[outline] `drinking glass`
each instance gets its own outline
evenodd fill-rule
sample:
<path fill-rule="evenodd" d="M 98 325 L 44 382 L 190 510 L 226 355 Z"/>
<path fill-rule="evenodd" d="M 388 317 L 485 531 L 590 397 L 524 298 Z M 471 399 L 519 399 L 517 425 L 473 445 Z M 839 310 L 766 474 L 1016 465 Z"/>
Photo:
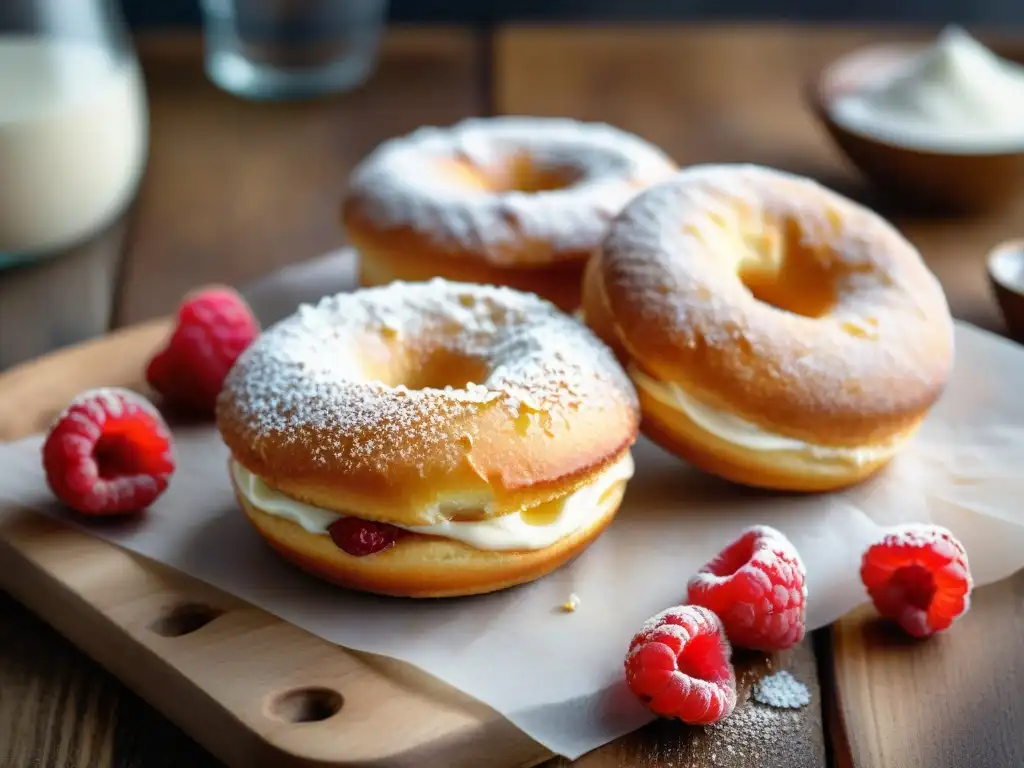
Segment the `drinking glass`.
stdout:
<path fill-rule="evenodd" d="M 386 0 L 203 0 L 206 71 L 211 80 L 225 90 L 249 99 L 287 99 L 311 97 L 350 90 L 362 84 L 374 70 L 387 4 Z"/>
<path fill-rule="evenodd" d="M 0 266 L 59 252 L 93 235 L 116 218 L 133 198 L 143 169 L 147 146 L 148 118 L 144 86 L 131 40 L 117 3 L 112 0 L 3 0 L 0 4 Z"/>

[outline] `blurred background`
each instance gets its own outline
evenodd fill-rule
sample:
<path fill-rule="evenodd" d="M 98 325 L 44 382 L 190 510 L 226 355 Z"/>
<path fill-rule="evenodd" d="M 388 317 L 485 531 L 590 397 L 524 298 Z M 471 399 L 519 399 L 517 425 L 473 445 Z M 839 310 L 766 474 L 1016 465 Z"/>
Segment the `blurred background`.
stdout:
<path fill-rule="evenodd" d="M 507 21 L 589 21 L 643 20 L 774 21 L 785 20 L 828 23 L 839 21 L 1003 24 L 1024 21 L 1024 3 L 1019 0 L 858 0 L 854 2 L 839 0 L 493 0 L 489 2 L 478 0 L 391 0 L 388 19 L 395 22 L 462 23 L 497 23 Z M 133 27 L 200 24 L 197 0 L 123 0 L 126 14 Z"/>
<path fill-rule="evenodd" d="M 204 283 L 226 283 L 257 294 L 269 279 L 280 294 L 281 269 L 332 256 L 348 262 L 327 267 L 328 283 L 306 279 L 305 291 L 348 288 L 358 262 L 338 214 L 350 173 L 379 143 L 426 125 L 449 125 L 467 117 L 509 114 L 564 117 L 609 123 L 653 143 L 682 165 L 710 162 L 754 162 L 811 177 L 886 214 L 922 249 L 943 283 L 956 289 L 951 301 L 958 316 L 997 331 L 1003 327 L 982 263 L 983 255 L 1000 241 L 1024 235 L 1024 142 L 1008 153 L 967 153 L 911 165 L 919 155 L 908 151 L 894 164 L 884 147 L 837 141 L 824 100 L 826 74 L 840 59 L 863 47 L 931 43 L 945 26 L 958 23 L 1014 61 L 1024 61 L 1024 0 L 327 0 L 0 0 L 0 272 L 0 372 L 55 350 L 172 313 L 185 293 Z M 993 89 L 968 54 L 970 88 L 952 78 L 963 66 L 939 66 L 948 94 L 982 98 Z M 966 200 L 974 211 L 956 221 L 930 207 L 937 191 Z M 992 100 L 994 115 L 1024 104 L 1024 74 Z M 885 176 L 921 180 L 911 196 Z M 983 73 L 997 66 L 981 56 Z"/>

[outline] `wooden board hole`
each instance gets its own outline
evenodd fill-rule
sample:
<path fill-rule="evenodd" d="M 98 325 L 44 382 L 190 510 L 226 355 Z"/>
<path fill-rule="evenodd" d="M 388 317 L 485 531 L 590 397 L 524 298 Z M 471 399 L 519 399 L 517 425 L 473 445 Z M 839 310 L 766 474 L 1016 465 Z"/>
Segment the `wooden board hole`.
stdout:
<path fill-rule="evenodd" d="M 289 691 L 278 696 L 271 701 L 268 710 L 273 718 L 290 723 L 307 723 L 324 721 L 334 715 L 343 707 L 343 697 L 337 692 L 326 688 L 310 687 Z"/>
<path fill-rule="evenodd" d="M 224 613 L 223 610 L 208 605 L 197 603 L 186 603 L 175 606 L 148 626 L 150 630 L 164 637 L 175 638 L 190 634 L 202 628 Z"/>

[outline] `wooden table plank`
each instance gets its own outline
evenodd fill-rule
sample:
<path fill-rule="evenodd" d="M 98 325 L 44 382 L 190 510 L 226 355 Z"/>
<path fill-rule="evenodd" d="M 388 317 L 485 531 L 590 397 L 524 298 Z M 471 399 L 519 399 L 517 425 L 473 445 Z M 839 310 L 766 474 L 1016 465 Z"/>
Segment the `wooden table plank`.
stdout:
<path fill-rule="evenodd" d="M 659 144 L 681 163 L 728 161 L 758 162 L 814 175 L 845 173 L 811 120 L 800 113 L 800 73 L 811 70 L 856 38 L 831 40 L 810 36 L 800 45 L 801 36 L 791 31 L 776 30 L 666 29 L 571 29 L 512 27 L 502 30 L 496 39 L 495 106 L 498 113 L 561 116 L 610 122 Z M 733 723 L 752 725 L 741 735 L 725 729 L 688 729 L 673 723 L 658 723 L 590 754 L 586 766 L 785 766 L 794 768 L 825 765 L 825 749 L 820 706 L 815 696 L 814 705 L 785 716 L 785 738 L 780 738 L 780 725 L 759 728 L 753 721 L 760 712 L 737 710 Z M 817 690 L 817 671 L 809 640 L 795 657 L 802 681 Z"/>
<path fill-rule="evenodd" d="M 934 30 L 908 32 L 862 28 L 847 30 L 787 27 L 689 27 L 565 28 L 510 26 L 496 37 L 495 98 L 498 111 L 608 121 L 661 145 L 682 164 L 709 162 L 753 162 L 811 176 L 836 189 L 883 210 L 914 241 L 945 286 L 955 315 L 989 329 L 1002 330 L 1002 323 L 991 297 L 983 263 L 987 250 L 1001 239 L 1020 235 L 1024 201 L 990 216 L 969 220 L 930 217 L 927 212 L 898 210 L 877 198 L 834 147 L 805 102 L 805 87 L 810 78 L 838 56 L 868 42 L 928 37 Z"/>
<path fill-rule="evenodd" d="M 565 768 L 570 765 L 586 768 L 707 768 L 798 768 L 826 765 L 826 751 L 823 733 L 821 695 L 817 682 L 816 660 L 810 637 L 798 647 L 774 656 L 743 652 L 735 655 L 739 703 L 735 712 L 720 724 L 705 728 L 685 726 L 676 721 L 659 720 L 604 747 L 587 754 L 574 764 L 560 758 L 545 764 L 544 768 Z M 784 669 L 808 688 L 812 700 L 805 708 L 794 710 L 775 709 L 750 699 L 751 688 L 759 679 Z"/>
<path fill-rule="evenodd" d="M 777 28 L 648 27 L 575 29 L 524 27 L 506 27 L 496 38 L 495 97 L 497 112 L 562 116 L 605 121 L 635 132 L 667 149 L 682 164 L 709 162 L 755 162 L 810 176 L 885 213 L 916 243 L 943 284 L 955 315 L 995 331 L 1004 327 L 989 291 L 983 260 L 988 249 L 1001 239 L 1018 236 L 1024 200 L 992 215 L 962 220 L 937 218 L 879 198 L 837 151 L 803 100 L 808 79 L 836 57 L 865 43 L 905 36 L 898 31 Z M 836 756 L 852 753 L 857 768 L 885 765 L 1017 765 L 1024 761 L 1008 744 L 1021 742 L 1023 713 L 1003 702 L 1010 713 L 990 721 L 993 745 L 983 759 L 972 759 L 971 749 L 980 749 L 984 734 L 975 742 L 960 704 L 925 705 L 930 696 L 955 697 L 947 691 L 967 689 L 966 705 L 992 710 L 995 692 L 1021 690 L 1015 675 L 1003 686 L 996 661 L 966 667 L 975 676 L 969 686 L 956 669 L 961 657 L 991 654 L 1007 667 L 1024 656 L 1018 640 L 980 642 L 984 627 L 1015 639 L 1021 635 L 1011 598 L 1024 582 L 1016 581 L 982 590 L 971 620 L 948 639 L 899 656 L 872 634 L 861 637 L 858 624 L 840 623 L 835 661 L 852 748 L 845 752 L 837 745 Z M 708 751 L 689 739 L 685 730 L 665 724 L 648 731 L 648 739 L 632 735 L 589 756 L 587 766 L 712 764 Z M 820 739 L 820 720 L 804 723 L 801 733 Z M 809 756 L 779 764 L 799 766 L 818 758 Z M 927 682 L 908 684 L 909 674 L 928 677 Z M 935 31 L 919 30 L 908 37 L 925 38 Z M 660 752 L 651 746 L 661 740 Z"/>
<path fill-rule="evenodd" d="M 837 766 L 853 768 L 896 766 L 903 768 L 962 768 L 969 766 L 992 768 L 1024 765 L 1024 710 L 1020 693 L 1024 688 L 1024 570 L 1010 578 L 975 591 L 970 611 L 948 631 L 923 642 L 913 640 L 866 608 L 836 623 L 830 630 L 834 645 L 826 687 L 836 693 L 831 732 Z"/>
<path fill-rule="evenodd" d="M 469 30 L 393 29 L 384 40 L 380 70 L 362 90 L 348 95 L 294 104 L 249 104 L 212 88 L 203 75 L 197 35 L 144 37 L 139 44 L 140 59 L 147 77 L 152 130 L 149 161 L 127 247 L 116 323 L 133 323 L 171 311 L 184 291 L 204 281 L 242 282 L 283 264 L 315 256 L 344 242 L 334 215 L 348 169 L 377 142 L 425 123 L 454 121 L 483 110 L 479 40 Z M 48 765 L 72 768 L 198 765 L 215 766 L 217 762 L 163 717 L 4 594 L 0 593 L 0 766 Z M 110 244 L 105 260 L 91 252 L 0 275 L 0 362 L 38 355 L 71 339 L 63 317 L 80 340 L 106 330 L 112 304 L 117 244 Z M 43 322 L 68 300 L 76 306 L 34 335 L 30 346 L 10 325 L 11 318 L 30 327 Z M 9 416 L 12 432 L 19 426 L 16 403 L 0 404 L 0 421 Z"/>
<path fill-rule="evenodd" d="M 280 266 L 317 256 L 344 243 L 337 213 L 349 169 L 380 141 L 424 124 L 452 122 L 482 110 L 478 43 L 473 34 L 456 29 L 394 29 L 384 40 L 381 65 L 369 83 L 355 92 L 312 101 L 288 103 L 252 103 L 229 96 L 212 86 L 203 74 L 200 41 L 193 35 L 141 40 L 139 50 L 150 94 L 152 132 L 148 171 L 141 191 L 126 261 L 116 324 L 130 324 L 172 311 L 183 292 L 200 283 L 214 281 L 236 283 L 252 279 Z"/>
<path fill-rule="evenodd" d="M 184 765 L 200 768 L 215 768 L 219 762 L 84 654 L 4 593 L 0 593 L 0 766 L 51 766 L 62 768 L 173 768 Z"/>

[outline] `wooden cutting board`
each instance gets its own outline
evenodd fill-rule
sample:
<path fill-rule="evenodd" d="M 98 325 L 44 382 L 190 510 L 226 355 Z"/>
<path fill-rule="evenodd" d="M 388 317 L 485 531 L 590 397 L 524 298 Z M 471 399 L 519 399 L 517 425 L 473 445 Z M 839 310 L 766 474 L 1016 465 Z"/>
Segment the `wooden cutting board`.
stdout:
<path fill-rule="evenodd" d="M 340 648 L 199 581 L 27 511 L 0 506 L 0 587 L 11 593 L 229 765 L 242 767 L 413 766 L 491 766 L 498 768 L 533 765 L 552 756 L 497 713 L 405 664 Z M 169 330 L 169 321 L 163 320 L 131 328 L 41 359 L 0 376 L 0 441 L 10 441 L 43 429 L 77 392 L 96 386 L 142 387 L 139 377 L 144 362 Z"/>

